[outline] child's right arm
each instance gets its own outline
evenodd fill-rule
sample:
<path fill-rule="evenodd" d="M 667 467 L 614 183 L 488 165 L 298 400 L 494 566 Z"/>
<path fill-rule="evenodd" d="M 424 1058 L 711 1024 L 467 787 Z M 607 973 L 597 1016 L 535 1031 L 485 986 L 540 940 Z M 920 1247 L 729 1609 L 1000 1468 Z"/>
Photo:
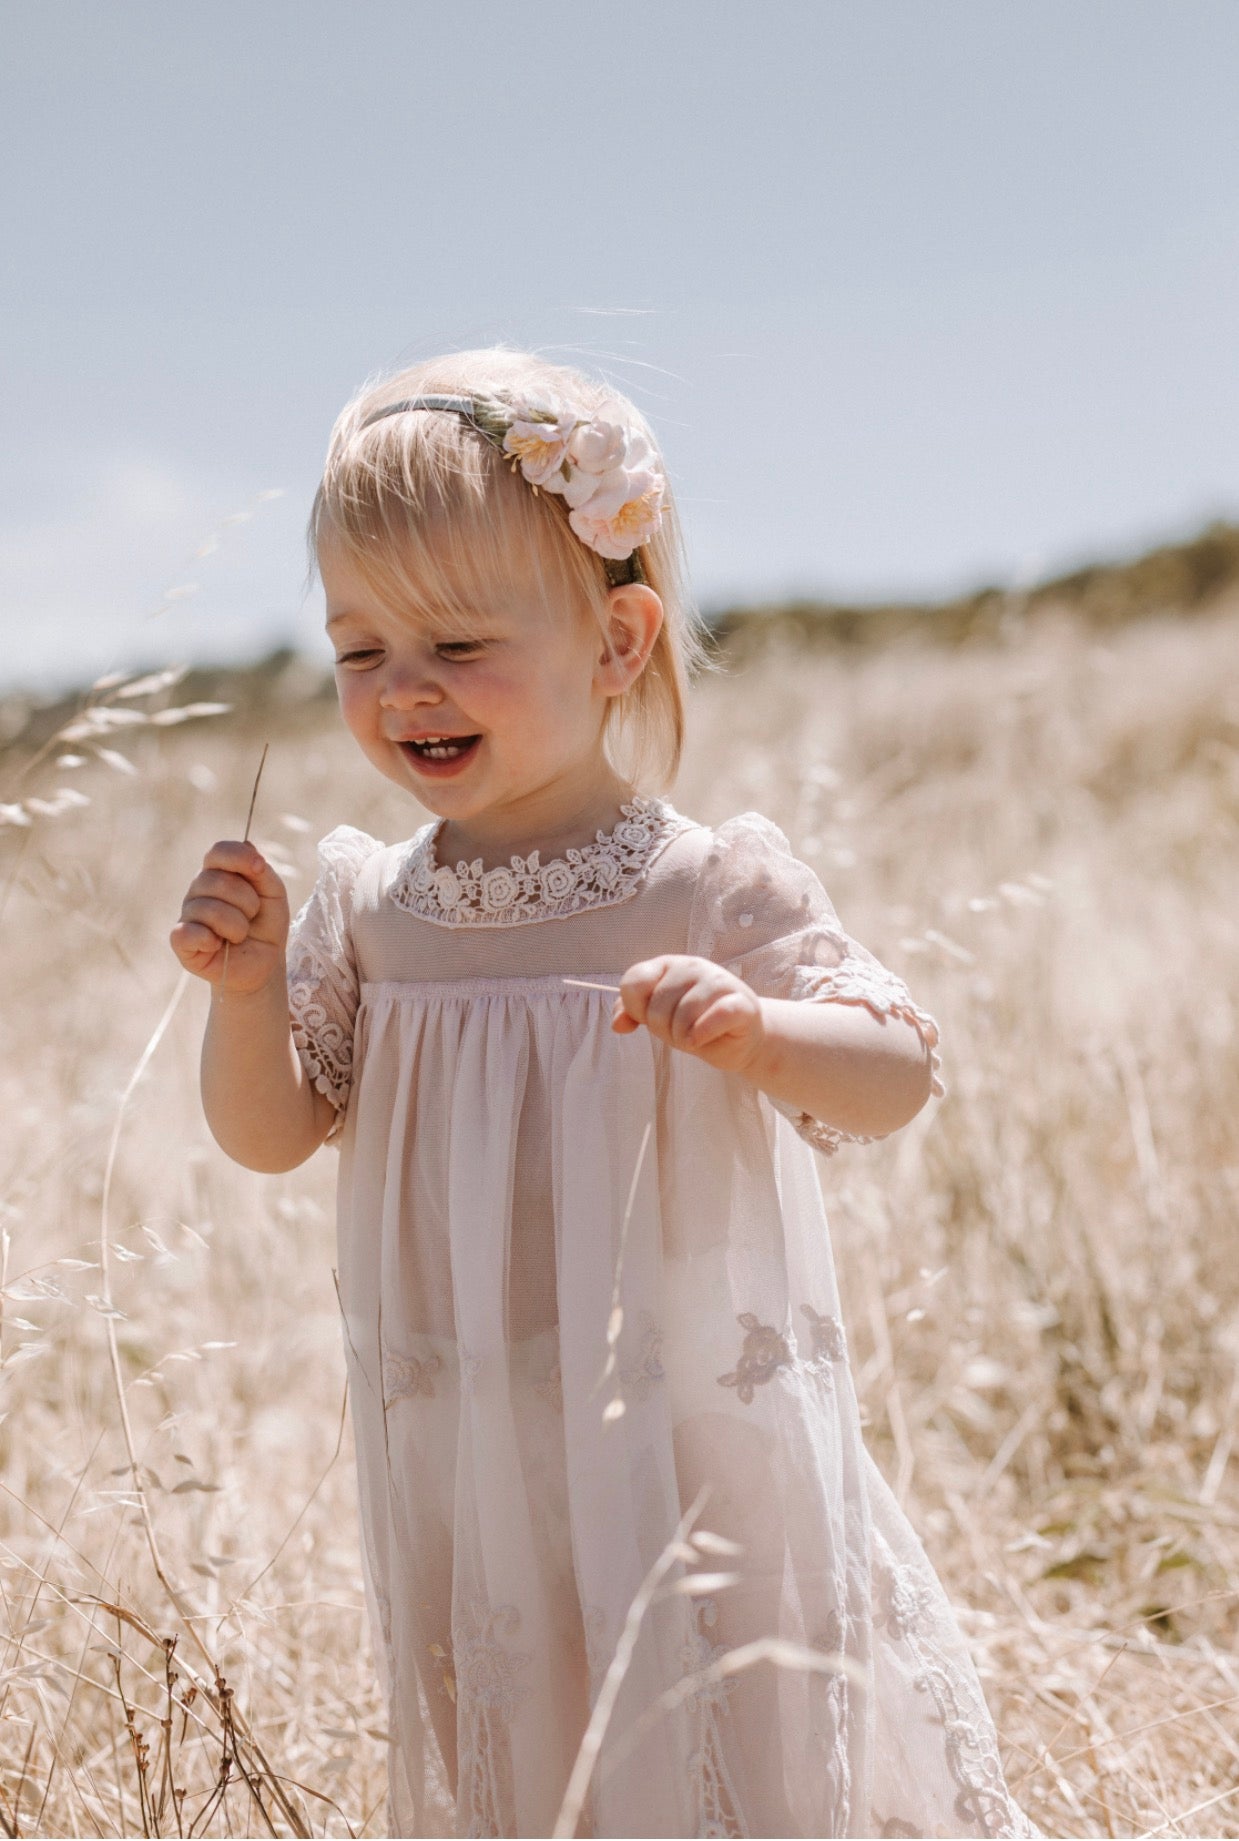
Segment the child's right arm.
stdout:
<path fill-rule="evenodd" d="M 203 1109 L 215 1140 L 234 1160 L 256 1171 L 281 1172 L 303 1163 L 324 1140 L 335 1119 L 335 1107 L 312 1085 L 294 1045 L 289 1015 L 285 951 L 289 928 L 289 903 L 282 881 L 252 844 L 224 840 L 212 846 L 186 894 L 179 923 L 171 930 L 170 945 L 183 966 L 212 985 L 211 1008 L 200 1062 Z"/>

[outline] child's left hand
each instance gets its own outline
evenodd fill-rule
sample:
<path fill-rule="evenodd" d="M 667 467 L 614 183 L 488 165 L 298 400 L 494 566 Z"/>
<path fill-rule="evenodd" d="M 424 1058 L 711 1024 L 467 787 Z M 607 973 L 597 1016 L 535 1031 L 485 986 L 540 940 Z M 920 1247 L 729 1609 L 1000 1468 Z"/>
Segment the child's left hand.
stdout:
<path fill-rule="evenodd" d="M 761 1000 L 749 985 L 711 960 L 689 955 L 665 955 L 633 965 L 624 975 L 611 1023 L 615 1033 L 631 1033 L 644 1024 L 655 1038 L 698 1057 L 723 1072 L 745 1072 L 757 1058 L 766 1037 Z"/>

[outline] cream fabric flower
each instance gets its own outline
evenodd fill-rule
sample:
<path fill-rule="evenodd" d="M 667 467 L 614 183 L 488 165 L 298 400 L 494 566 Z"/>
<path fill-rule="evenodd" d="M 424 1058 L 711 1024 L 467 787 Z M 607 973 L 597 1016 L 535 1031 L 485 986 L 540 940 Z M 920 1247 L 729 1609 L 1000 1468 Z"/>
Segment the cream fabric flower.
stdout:
<path fill-rule="evenodd" d="M 592 421 L 579 425 L 571 435 L 568 445 L 569 457 L 574 467 L 587 474 L 594 475 L 605 474 L 624 464 L 626 456 L 630 450 L 626 430 L 622 424 L 596 417 Z"/>
<path fill-rule="evenodd" d="M 559 405 L 553 405 L 535 413 L 525 406 L 519 406 L 503 437 L 503 451 L 518 457 L 522 474 L 529 483 L 552 492 L 563 492 L 565 481 L 564 469 L 570 442 L 579 420 L 572 411 Z"/>
<path fill-rule="evenodd" d="M 646 491 L 661 475 L 648 441 L 636 431 L 626 434 L 621 429 L 622 445 L 610 465 L 588 468 L 571 465 L 563 493 L 571 508 L 582 508 L 591 501 L 597 500 L 596 515 L 611 514 L 611 510 Z M 591 458 L 600 462 L 617 452 L 610 437 L 612 424 L 599 432 L 604 437 L 587 449 Z M 581 428 L 573 438 L 575 443 L 583 445 L 582 438 L 587 431 Z"/>

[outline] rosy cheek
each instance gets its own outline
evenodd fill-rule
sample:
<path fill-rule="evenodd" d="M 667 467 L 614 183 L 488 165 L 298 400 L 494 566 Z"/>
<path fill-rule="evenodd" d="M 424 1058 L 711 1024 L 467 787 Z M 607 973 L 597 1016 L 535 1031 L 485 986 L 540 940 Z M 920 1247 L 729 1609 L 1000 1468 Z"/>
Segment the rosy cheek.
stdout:
<path fill-rule="evenodd" d="M 506 707 L 510 707 L 514 700 L 512 689 L 499 674 L 476 670 L 472 675 L 459 678 L 450 688 L 462 708 L 480 716 L 492 713 L 498 714 Z"/>
<path fill-rule="evenodd" d="M 337 681 L 337 693 L 341 712 L 350 727 L 355 727 L 366 719 L 367 712 L 373 700 L 366 695 L 365 688 L 355 674 L 341 674 Z"/>

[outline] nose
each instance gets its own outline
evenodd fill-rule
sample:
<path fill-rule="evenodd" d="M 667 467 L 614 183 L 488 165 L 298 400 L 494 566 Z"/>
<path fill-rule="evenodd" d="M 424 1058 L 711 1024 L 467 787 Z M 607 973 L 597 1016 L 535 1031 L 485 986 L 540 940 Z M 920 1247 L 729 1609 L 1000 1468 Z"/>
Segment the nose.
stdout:
<path fill-rule="evenodd" d="M 408 710 L 423 705 L 433 706 L 442 702 L 444 697 L 443 689 L 425 663 L 410 659 L 391 659 L 385 668 L 379 699 L 381 707 L 397 710 Z"/>

